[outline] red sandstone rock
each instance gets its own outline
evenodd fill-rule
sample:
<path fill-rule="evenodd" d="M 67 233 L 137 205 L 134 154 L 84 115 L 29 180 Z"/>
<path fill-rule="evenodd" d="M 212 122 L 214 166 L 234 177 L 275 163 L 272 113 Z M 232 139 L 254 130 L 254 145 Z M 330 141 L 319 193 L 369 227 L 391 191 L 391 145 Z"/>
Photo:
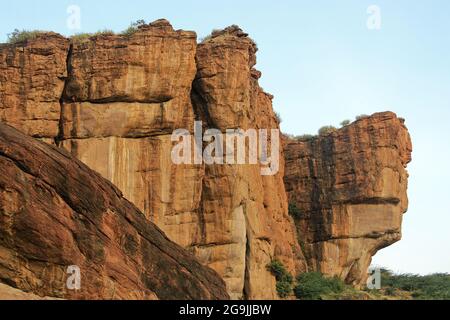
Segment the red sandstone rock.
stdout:
<path fill-rule="evenodd" d="M 203 266 L 181 247 L 172 242 L 131 203 L 125 199 L 116 187 L 63 150 L 35 140 L 0 122 L 0 281 L 17 289 L 37 295 L 70 299 L 228 299 L 224 283 L 214 271 Z M 67 267 L 73 265 L 80 266 L 82 278 L 80 291 L 69 291 L 66 286 Z"/>
<path fill-rule="evenodd" d="M 403 120 L 391 112 L 383 112 L 360 120 L 333 133 L 303 141 L 288 141 L 285 147 L 286 159 L 286 170 L 285 181 L 290 203 L 296 205 L 300 211 L 296 223 L 300 239 L 304 248 L 310 269 L 320 271 L 329 275 L 338 275 L 351 284 L 363 284 L 367 276 L 367 271 L 372 257 L 379 250 L 400 240 L 402 217 L 408 208 L 406 166 L 411 160 L 412 147 L 410 137 Z"/>

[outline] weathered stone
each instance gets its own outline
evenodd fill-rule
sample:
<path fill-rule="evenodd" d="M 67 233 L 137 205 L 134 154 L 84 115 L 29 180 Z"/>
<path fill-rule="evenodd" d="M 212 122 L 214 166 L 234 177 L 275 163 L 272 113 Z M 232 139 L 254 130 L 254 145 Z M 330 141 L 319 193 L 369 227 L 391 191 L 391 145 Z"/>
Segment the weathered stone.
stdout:
<path fill-rule="evenodd" d="M 379 250 L 400 240 L 402 216 L 407 210 L 408 205 L 407 192 L 407 182 L 408 174 L 405 168 L 411 160 L 412 147 L 410 137 L 403 120 L 391 112 L 383 112 L 360 120 L 333 133 L 303 141 L 288 141 L 285 147 L 286 159 L 286 170 L 285 181 L 290 203 L 297 206 L 299 211 L 296 223 L 300 239 L 310 268 L 331 275 L 337 275 L 352 284 L 363 284 L 367 278 L 367 272 L 372 257 Z"/>
<path fill-rule="evenodd" d="M 60 111 L 60 102 L 67 73 L 66 63 L 69 50 L 69 40 L 55 33 L 41 34 L 37 39 L 15 44 L 0 44 L 0 121 L 7 123 L 34 137 L 53 139 L 57 137 L 59 131 Z"/>
<path fill-rule="evenodd" d="M 303 259 L 292 223 L 287 213 L 287 201 L 282 178 L 284 173 L 283 152 L 279 150 L 280 170 L 275 176 L 261 176 L 261 164 L 251 165 L 218 165 L 206 166 L 203 184 L 201 211 L 205 225 L 203 232 L 202 243 L 196 246 L 195 250 L 201 261 L 218 271 L 223 277 L 233 298 L 264 299 L 277 299 L 274 276 L 267 270 L 267 265 L 276 258 L 282 261 L 293 274 L 304 271 Z M 230 27 L 221 32 L 214 33 L 213 37 L 198 46 L 197 55 L 197 76 L 194 84 L 193 99 L 196 112 L 209 128 L 215 128 L 225 132 L 230 128 L 250 129 L 279 129 L 279 124 L 273 111 L 270 96 L 261 89 L 254 74 L 259 74 L 252 68 L 256 62 L 256 44 L 236 27 Z"/>
<path fill-rule="evenodd" d="M 228 298 L 224 283 L 214 271 L 201 265 L 192 255 L 171 241 L 131 203 L 125 199 L 116 187 L 63 150 L 33 139 L 0 122 L 0 281 L 19 290 L 42 296 L 70 299 L 224 299 Z M 66 286 L 67 266 L 78 265 L 82 274 L 80 290 L 69 290 Z"/>

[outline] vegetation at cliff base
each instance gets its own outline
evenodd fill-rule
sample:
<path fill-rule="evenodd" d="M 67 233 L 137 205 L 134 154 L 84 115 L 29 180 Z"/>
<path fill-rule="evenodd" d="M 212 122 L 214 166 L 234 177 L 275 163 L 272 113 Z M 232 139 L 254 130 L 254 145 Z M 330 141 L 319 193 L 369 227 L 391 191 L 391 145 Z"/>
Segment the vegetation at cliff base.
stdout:
<path fill-rule="evenodd" d="M 35 39 L 40 35 L 46 33 L 46 31 L 38 30 L 30 30 L 32 31 L 15 29 L 15 30 L 7 35 L 8 39 L 7 42 L 11 44 L 13 44 Z"/>
<path fill-rule="evenodd" d="M 335 294 L 339 294 L 343 292 L 347 287 L 343 281 L 337 277 L 328 278 L 317 272 L 310 272 L 301 274 L 297 278 L 297 283 L 294 289 L 295 295 L 298 299 L 305 300 L 321 300 L 325 298 L 325 295 Z"/>
<path fill-rule="evenodd" d="M 391 270 L 382 269 L 381 280 L 382 289 L 386 295 L 394 296 L 399 293 L 409 293 L 412 299 L 421 300 L 450 300 L 450 274 L 434 274 L 423 276 L 411 274 L 403 274 L 395 275 Z"/>
<path fill-rule="evenodd" d="M 267 267 L 270 272 L 275 276 L 277 282 L 276 287 L 277 292 L 280 298 L 286 298 L 292 294 L 293 284 L 294 280 L 292 275 L 287 271 L 285 267 L 281 262 L 277 260 L 273 260 Z"/>

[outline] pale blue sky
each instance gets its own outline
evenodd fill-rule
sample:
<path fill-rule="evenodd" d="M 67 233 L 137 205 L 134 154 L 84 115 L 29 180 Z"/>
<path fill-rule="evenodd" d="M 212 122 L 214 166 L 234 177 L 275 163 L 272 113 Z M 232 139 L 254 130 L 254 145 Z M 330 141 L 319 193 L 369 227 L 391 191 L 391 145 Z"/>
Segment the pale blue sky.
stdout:
<path fill-rule="evenodd" d="M 283 128 L 285 132 L 296 134 L 315 133 L 319 127 L 329 124 L 338 125 L 343 119 L 352 119 L 359 114 L 369 114 L 379 111 L 391 110 L 405 118 L 413 139 L 414 147 L 413 161 L 409 168 L 410 176 L 410 209 L 404 220 L 404 240 L 380 252 L 374 262 L 397 271 L 420 273 L 450 272 L 450 211 L 449 196 L 450 172 L 448 168 L 450 156 L 450 0 L 413 1 L 399 0 L 281 1 L 223 1 L 216 3 L 209 1 L 151 1 L 147 0 L 79 1 L 22 1 L 4 1 L 0 15 L 0 42 L 6 41 L 6 35 L 15 28 L 52 30 L 67 35 L 74 33 L 66 27 L 68 5 L 80 5 L 82 32 L 91 32 L 106 28 L 118 31 L 126 28 L 130 22 L 139 19 L 151 21 L 164 17 L 170 20 L 175 28 L 197 31 L 199 38 L 209 34 L 212 29 L 238 24 L 254 38 L 259 45 L 258 68 L 264 73 L 260 83 L 269 92 L 275 95 L 274 106 L 284 119 Z M 378 5 L 381 10 L 381 30 L 371 31 L 366 26 L 368 5 Z"/>

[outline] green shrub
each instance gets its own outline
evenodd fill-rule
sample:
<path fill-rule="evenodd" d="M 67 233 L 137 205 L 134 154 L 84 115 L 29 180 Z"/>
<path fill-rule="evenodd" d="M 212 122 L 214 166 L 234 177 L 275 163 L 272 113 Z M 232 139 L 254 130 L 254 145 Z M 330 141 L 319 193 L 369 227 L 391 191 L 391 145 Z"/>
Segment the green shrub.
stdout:
<path fill-rule="evenodd" d="M 352 122 L 349 120 L 345 120 L 343 121 L 342 121 L 340 125 L 342 126 L 340 127 L 344 127 L 350 124 Z"/>
<path fill-rule="evenodd" d="M 100 36 L 102 35 L 107 36 L 116 34 L 111 30 L 107 29 L 99 31 L 98 31 L 94 33 L 81 33 L 71 36 L 71 38 L 73 41 L 78 43 L 87 41 L 91 38 L 96 36 Z"/>
<path fill-rule="evenodd" d="M 333 126 L 325 126 L 321 128 L 320 128 L 318 132 L 319 135 L 324 136 L 322 135 L 327 135 L 333 132 L 338 131 L 336 130 L 338 129 Z"/>
<path fill-rule="evenodd" d="M 301 217 L 301 211 L 297 206 L 295 203 L 289 203 L 288 210 L 289 210 L 289 214 L 293 217 L 297 219 Z"/>
<path fill-rule="evenodd" d="M 423 276 L 411 274 L 405 274 L 395 275 L 390 270 L 382 269 L 381 283 L 383 288 L 386 292 L 398 290 L 409 292 L 413 298 L 417 299 L 432 300 L 450 300 L 450 274 L 435 274 Z"/>
<path fill-rule="evenodd" d="M 297 277 L 297 284 L 294 289 L 295 294 L 298 299 L 305 300 L 319 300 L 323 299 L 323 296 L 329 294 L 337 294 L 341 293 L 345 290 L 346 286 L 342 280 L 336 277 L 330 278 L 324 277 L 321 273 L 315 272 L 311 272 L 307 273 L 303 273 Z"/>
<path fill-rule="evenodd" d="M 295 136 L 294 139 L 296 140 L 303 141 L 307 141 L 312 139 L 316 136 L 309 134 L 305 134 L 303 135 Z"/>
<path fill-rule="evenodd" d="M 28 40 L 32 40 L 36 38 L 40 35 L 46 33 L 46 31 L 36 30 L 29 31 L 27 30 L 21 30 L 15 29 L 13 32 L 7 35 L 8 38 L 7 42 L 13 44 L 23 42 Z"/>
<path fill-rule="evenodd" d="M 285 298 L 289 296 L 292 292 L 293 284 L 294 280 L 291 274 L 289 273 L 281 262 L 277 260 L 273 260 L 267 267 L 270 272 L 275 276 L 277 282 L 276 287 L 277 292 L 280 298 Z"/>
<path fill-rule="evenodd" d="M 139 29 L 139 27 L 140 27 L 146 24 L 145 20 L 143 20 L 142 19 L 131 23 L 129 27 L 125 30 L 121 32 L 121 35 L 127 36 L 131 36 L 136 33 Z"/>

